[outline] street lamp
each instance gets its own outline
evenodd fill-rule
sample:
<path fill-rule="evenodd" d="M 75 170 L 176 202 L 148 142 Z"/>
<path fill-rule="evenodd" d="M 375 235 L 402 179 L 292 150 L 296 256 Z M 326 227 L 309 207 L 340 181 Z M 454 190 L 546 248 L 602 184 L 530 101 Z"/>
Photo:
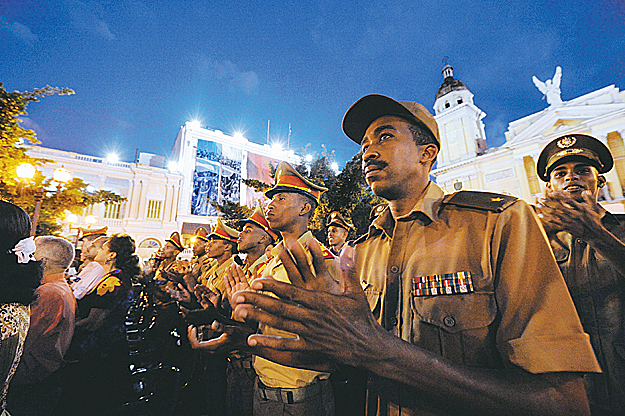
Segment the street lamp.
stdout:
<path fill-rule="evenodd" d="M 44 193 L 44 188 L 42 183 L 35 193 L 35 199 L 36 203 L 31 224 L 31 236 L 35 236 L 40 213 L 41 205 Z M 35 167 L 27 163 L 22 163 L 16 167 L 16 175 L 22 179 L 33 179 L 38 172 L 36 171 Z M 58 197 L 61 189 L 61 184 L 70 180 L 72 174 L 62 167 L 54 170 L 53 173 L 53 180 L 57 182 L 57 192 L 56 196 Z"/>
<path fill-rule="evenodd" d="M 69 181 L 71 178 L 71 173 L 68 171 L 63 167 L 59 168 L 58 168 L 53 171 L 53 179 L 57 182 L 61 183 L 65 183 Z"/>
<path fill-rule="evenodd" d="M 22 163 L 16 167 L 16 172 L 18 177 L 22 179 L 31 179 L 33 178 L 36 171 L 35 167 L 30 164 L 26 163 Z"/>

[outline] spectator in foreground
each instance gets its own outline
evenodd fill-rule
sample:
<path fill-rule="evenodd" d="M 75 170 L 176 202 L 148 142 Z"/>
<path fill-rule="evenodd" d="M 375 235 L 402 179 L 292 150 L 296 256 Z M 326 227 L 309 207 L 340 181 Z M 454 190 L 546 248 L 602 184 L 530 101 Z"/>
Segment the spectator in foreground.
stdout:
<path fill-rule="evenodd" d="M 43 265 L 34 259 L 35 246 L 34 239 L 30 235 L 31 222 L 27 213 L 19 207 L 6 201 L 0 201 L 0 284 L 2 288 L 0 292 L 0 413 L 4 413 L 6 393 L 22 354 L 22 350 L 29 326 L 29 306 L 33 300 L 35 291 L 39 285 L 43 274 Z"/>
<path fill-rule="evenodd" d="M 36 291 L 37 300 L 31 308 L 30 326 L 24 345 L 22 357 L 10 387 L 7 407 L 13 416 L 32 416 L 47 415 L 51 413 L 60 395 L 61 384 L 57 371 L 64 363 L 64 357 L 69 347 L 74 330 L 76 302 L 65 277 L 65 272 L 74 259 L 74 247 L 68 240 L 59 237 L 45 236 L 35 238 L 36 250 L 33 257 L 43 263 L 44 269 L 42 283 Z"/>
<path fill-rule="evenodd" d="M 75 336 L 68 354 L 75 363 L 67 366 L 68 372 L 64 379 L 70 383 L 63 400 L 64 410 L 69 414 L 93 415 L 113 411 L 125 401 L 130 392 L 130 378 L 128 348 L 124 323 L 129 303 L 130 292 L 134 278 L 140 274 L 139 259 L 135 252 L 135 242 L 130 236 L 114 234 L 103 246 L 94 259 L 104 267 L 106 274 L 84 298 L 78 302 L 78 309 Z"/>
<path fill-rule="evenodd" d="M 76 300 L 80 300 L 92 289 L 94 285 L 98 283 L 104 275 L 105 271 L 103 267 L 99 262 L 93 261 L 89 261 L 83 268 L 82 266 L 80 273 L 71 281 L 71 288 Z M 98 252 L 106 241 L 108 241 L 108 237 L 104 236 L 100 236 L 91 242 L 85 249 L 86 256 L 93 260 Z"/>

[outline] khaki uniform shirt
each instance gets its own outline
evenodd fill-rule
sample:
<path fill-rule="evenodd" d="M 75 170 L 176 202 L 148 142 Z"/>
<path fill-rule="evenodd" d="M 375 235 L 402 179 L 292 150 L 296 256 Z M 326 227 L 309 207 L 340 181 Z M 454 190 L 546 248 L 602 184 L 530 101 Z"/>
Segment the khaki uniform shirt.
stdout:
<path fill-rule="evenodd" d="M 199 282 L 200 278 L 209 270 L 213 267 L 216 262 L 216 260 L 208 257 L 205 253 L 204 255 L 198 258 L 194 257 L 192 261 L 193 262 L 192 271 L 196 281 Z"/>
<path fill-rule="evenodd" d="M 265 385 L 270 387 L 293 388 L 303 387 L 313 382 L 315 378 L 322 379 L 327 379 L 330 374 L 316 371 L 288 367 L 278 364 L 258 356 L 253 356 L 253 362 L 254 368 L 261 382 Z M 263 278 L 272 278 L 281 281 L 290 283 L 286 270 L 279 259 L 278 254 L 283 243 L 281 241 L 272 251 L 273 257 L 265 269 L 262 275 Z M 328 270 L 335 279 L 339 280 L 339 266 L 338 259 L 333 256 L 327 249 L 324 249 Z M 260 323 L 259 328 L 260 333 L 268 335 L 277 335 L 287 337 L 295 337 L 295 334 L 269 327 Z M 297 240 L 305 247 L 306 242 L 314 238 L 309 230 Z"/>
<path fill-rule="evenodd" d="M 206 271 L 200 278 L 200 283 L 206 286 L 214 292 L 216 288 L 222 296 L 222 298 L 227 297 L 225 283 L 223 276 L 226 269 L 231 266 L 234 262 L 233 256 L 220 265 L 217 262 L 213 262 L 211 268 Z"/>
<path fill-rule="evenodd" d="M 550 237 L 552 248 L 574 302 L 584 329 L 590 336 L 592 345 L 602 369 L 603 374 L 588 374 L 585 379 L 589 400 L 593 407 L 601 409 L 607 414 L 625 415 L 625 272 L 618 269 L 584 240 L 574 238 L 570 233 L 562 231 Z M 606 211 L 602 219 L 603 225 L 621 241 L 625 241 L 625 225 L 613 215 Z"/>
<path fill-rule="evenodd" d="M 587 336 L 583 331 L 565 284 L 549 247 L 547 239 L 532 210 L 527 204 L 519 200 L 499 212 L 493 210 L 464 207 L 443 203 L 444 192 L 434 183 L 430 183 L 424 195 L 409 214 L 394 221 L 388 207 L 374 220 L 364 241 L 356 243 L 356 266 L 371 308 L 381 324 L 400 338 L 455 363 L 474 367 L 496 369 L 518 366 L 532 373 L 569 371 L 590 372 L 600 371 Z M 379 415 L 442 415 L 446 413 L 421 401 L 418 392 L 409 386 L 374 376 L 368 391 L 368 412 L 377 410 Z"/>
<path fill-rule="evenodd" d="M 244 274 L 245 273 L 248 283 L 251 283 L 251 281 L 261 276 L 266 267 L 269 262 L 269 258 L 264 254 L 256 260 L 252 265 L 248 267 L 247 263 L 243 269 Z"/>

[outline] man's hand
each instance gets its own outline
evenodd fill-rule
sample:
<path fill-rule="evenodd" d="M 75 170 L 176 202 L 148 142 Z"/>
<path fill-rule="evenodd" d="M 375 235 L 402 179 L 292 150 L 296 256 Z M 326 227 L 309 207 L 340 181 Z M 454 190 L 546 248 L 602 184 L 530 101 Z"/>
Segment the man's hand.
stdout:
<path fill-rule="evenodd" d="M 312 269 L 305 251 L 301 244 L 296 240 L 284 240 L 284 245 L 286 249 L 281 250 L 279 254 L 280 259 L 287 272 L 290 281 L 295 285 L 304 289 L 324 291 L 330 293 L 338 294 L 342 292 L 341 286 L 332 276 L 327 269 L 321 247 L 317 241 L 311 240 L 307 242 L 307 246 L 312 256 Z"/>
<path fill-rule="evenodd" d="M 177 290 L 168 290 L 168 294 L 174 299 L 178 301 L 183 302 L 190 303 L 192 300 L 190 292 L 185 288 L 182 284 L 178 283 L 177 288 Z"/>
<path fill-rule="evenodd" d="M 219 308 L 220 304 L 221 295 L 218 290 L 216 293 L 204 285 L 197 285 L 194 289 L 194 293 L 200 304 L 205 309 L 212 307 Z"/>
<path fill-rule="evenodd" d="M 316 273 L 311 274 L 305 254 L 302 248 L 292 250 L 295 260 L 288 255 L 280 254 L 282 260 L 294 285 L 270 279 L 257 279 L 252 282 L 251 289 L 266 291 L 277 295 L 280 299 L 264 294 L 246 291 L 238 292 L 234 295 L 234 301 L 237 305 L 234 312 L 235 317 L 261 322 L 269 326 L 295 333 L 297 337 L 291 338 L 262 335 L 251 335 L 248 340 L 250 346 L 267 348 L 277 350 L 313 353 L 322 360 L 331 360 L 354 366 L 362 366 L 380 356 L 375 351 L 376 346 L 381 345 L 380 337 L 392 336 L 379 325 L 372 314 L 363 291 L 353 270 L 345 270 L 342 274 L 345 289 L 342 295 L 304 289 L 295 285 L 327 288 L 329 283 L 325 268 L 322 253 L 313 246 L 311 250 Z M 285 363 L 290 366 L 298 363 Z"/>
<path fill-rule="evenodd" d="M 542 206 L 537 210 L 544 227 L 548 234 L 552 234 L 561 231 L 566 231 L 576 237 L 589 242 L 604 235 L 606 231 L 601 221 L 604 212 L 588 190 L 582 192 L 583 201 L 579 201 L 562 192 L 550 191 L 546 194 L 547 198 L 542 202 Z"/>
<path fill-rule="evenodd" d="M 243 271 L 243 270 L 238 264 L 234 264 L 226 269 L 224 276 L 226 291 L 230 305 L 231 305 L 233 309 L 236 305 L 235 305 L 233 296 L 236 292 L 241 291 L 250 290 L 250 286 L 248 282 L 247 277 Z"/>
<path fill-rule="evenodd" d="M 566 231 L 575 237 L 587 242 L 613 265 L 621 275 L 625 275 L 625 244 L 602 224 L 602 219 L 604 212 L 596 201 L 588 191 L 582 191 L 583 201 L 578 201 L 561 192 L 552 191 L 547 194 L 547 198 L 538 209 L 538 214 L 548 235 L 552 235 L 560 231 Z"/>
<path fill-rule="evenodd" d="M 187 260 L 177 260 L 174 267 L 177 272 L 181 274 L 187 274 L 192 272 L 192 268 L 193 266 L 191 262 Z"/>
<path fill-rule="evenodd" d="M 225 325 L 215 320 L 210 327 L 213 332 L 214 337 L 208 340 L 202 341 L 198 340 L 197 330 L 195 326 L 191 325 L 188 328 L 188 338 L 193 349 L 202 349 L 214 352 L 250 349 L 247 343 L 247 338 L 256 331 L 254 329 L 236 325 Z"/>

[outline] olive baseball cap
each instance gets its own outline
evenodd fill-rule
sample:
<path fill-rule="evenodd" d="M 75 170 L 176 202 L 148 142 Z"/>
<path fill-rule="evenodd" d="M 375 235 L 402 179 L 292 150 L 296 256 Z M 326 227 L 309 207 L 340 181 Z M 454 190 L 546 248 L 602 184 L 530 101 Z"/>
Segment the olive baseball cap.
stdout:
<path fill-rule="evenodd" d="M 409 101 L 397 101 L 387 96 L 376 94 L 372 94 L 363 97 L 354 103 L 347 111 L 343 119 L 343 131 L 350 139 L 360 144 L 367 129 L 372 122 L 381 117 L 386 116 L 397 116 L 412 121 L 416 121 L 422 123 L 434 136 L 440 149 L 440 137 L 437 122 L 429 111 L 422 105 L 418 103 Z"/>

